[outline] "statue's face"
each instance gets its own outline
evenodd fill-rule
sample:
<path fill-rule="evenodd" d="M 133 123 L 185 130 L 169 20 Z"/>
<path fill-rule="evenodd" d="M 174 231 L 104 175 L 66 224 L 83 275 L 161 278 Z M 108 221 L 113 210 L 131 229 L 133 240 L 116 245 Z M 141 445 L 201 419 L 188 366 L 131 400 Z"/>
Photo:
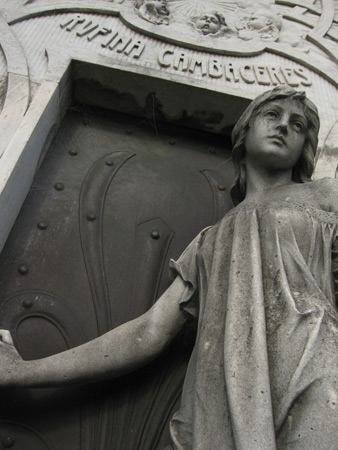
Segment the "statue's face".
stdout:
<path fill-rule="evenodd" d="M 247 25 L 249 29 L 254 30 L 260 30 L 266 27 L 269 22 L 268 18 L 267 17 L 262 15 L 261 15 L 256 14 L 252 15 L 248 21 Z"/>
<path fill-rule="evenodd" d="M 304 145 L 306 137 L 308 123 L 301 103 L 292 99 L 283 99 L 269 102 L 263 106 L 256 116 L 251 119 L 249 123 L 249 129 L 245 140 L 246 158 L 251 163 L 266 169 L 277 170 L 292 169 L 301 155 Z"/>
<path fill-rule="evenodd" d="M 212 14 L 206 14 L 202 16 L 196 21 L 196 27 L 201 30 L 202 30 L 203 34 L 213 34 L 219 31 L 221 26 L 216 16 Z"/>
<path fill-rule="evenodd" d="M 167 14 L 168 12 L 165 0 L 150 0 L 152 1 L 148 1 L 147 4 L 149 6 L 153 6 L 157 12 L 157 13 L 162 14 Z"/>

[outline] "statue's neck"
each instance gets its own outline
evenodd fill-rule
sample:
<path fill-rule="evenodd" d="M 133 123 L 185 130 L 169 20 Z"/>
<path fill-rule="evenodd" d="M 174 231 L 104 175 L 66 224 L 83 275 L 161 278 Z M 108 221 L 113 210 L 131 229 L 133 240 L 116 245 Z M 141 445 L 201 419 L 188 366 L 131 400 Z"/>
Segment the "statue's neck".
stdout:
<path fill-rule="evenodd" d="M 262 196 L 269 190 L 292 183 L 292 169 L 282 170 L 270 170 L 255 166 L 248 163 L 246 169 L 246 200 L 253 200 L 258 198 Z"/>

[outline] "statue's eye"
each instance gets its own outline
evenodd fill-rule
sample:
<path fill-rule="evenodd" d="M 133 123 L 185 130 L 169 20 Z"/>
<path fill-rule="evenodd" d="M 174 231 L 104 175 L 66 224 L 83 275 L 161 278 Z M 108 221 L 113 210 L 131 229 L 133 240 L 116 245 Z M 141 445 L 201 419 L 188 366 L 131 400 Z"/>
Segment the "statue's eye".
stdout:
<path fill-rule="evenodd" d="M 211 18 L 211 20 L 213 23 L 217 23 L 217 20 L 215 18 Z"/>
<path fill-rule="evenodd" d="M 266 110 L 265 117 L 269 118 L 274 119 L 278 117 L 278 112 L 274 110 L 268 110 L 267 112 Z"/>
<path fill-rule="evenodd" d="M 294 129 L 299 132 L 303 132 L 305 129 L 305 128 L 303 123 L 299 121 L 294 121 L 292 125 L 293 125 Z"/>

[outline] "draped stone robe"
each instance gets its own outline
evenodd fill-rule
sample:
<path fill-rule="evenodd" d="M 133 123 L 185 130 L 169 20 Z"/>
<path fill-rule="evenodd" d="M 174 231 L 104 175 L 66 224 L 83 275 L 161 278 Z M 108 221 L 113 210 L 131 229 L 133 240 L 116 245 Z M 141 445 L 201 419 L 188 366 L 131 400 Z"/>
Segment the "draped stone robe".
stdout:
<path fill-rule="evenodd" d="M 332 271 L 332 248 L 337 236 L 338 214 L 317 209 L 311 206 L 286 201 L 280 203 L 240 205 L 232 210 L 216 225 L 202 231 L 177 261 L 171 261 L 171 269 L 184 279 L 188 287 L 180 306 L 198 319 L 197 341 L 189 364 L 183 391 L 181 407 L 171 422 L 172 447 L 177 450 L 230 450 L 317 449 L 338 450 L 338 317 L 335 305 Z"/>

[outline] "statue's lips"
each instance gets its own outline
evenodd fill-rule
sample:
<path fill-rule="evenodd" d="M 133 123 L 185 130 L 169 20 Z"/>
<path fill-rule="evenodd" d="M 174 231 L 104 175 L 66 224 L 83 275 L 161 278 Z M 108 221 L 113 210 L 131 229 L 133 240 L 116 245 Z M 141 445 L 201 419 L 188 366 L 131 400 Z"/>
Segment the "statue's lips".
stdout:
<path fill-rule="evenodd" d="M 271 139 L 274 139 L 279 141 L 285 145 L 287 144 L 285 138 L 281 135 L 273 135 L 271 136 L 267 136 Z"/>

